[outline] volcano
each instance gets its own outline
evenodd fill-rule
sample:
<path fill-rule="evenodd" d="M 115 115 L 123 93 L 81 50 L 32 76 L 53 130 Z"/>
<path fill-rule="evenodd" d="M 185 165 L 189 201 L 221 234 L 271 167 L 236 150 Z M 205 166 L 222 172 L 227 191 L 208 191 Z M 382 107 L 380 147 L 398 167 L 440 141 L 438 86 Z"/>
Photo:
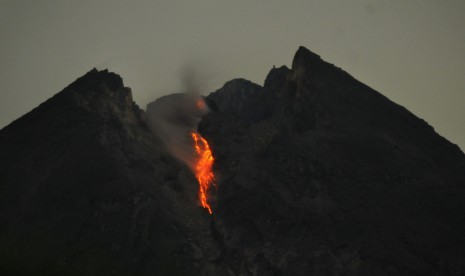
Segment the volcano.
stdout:
<path fill-rule="evenodd" d="M 198 173 L 170 151 L 163 135 L 151 126 L 149 116 L 133 102 L 131 93 L 118 74 L 93 69 L 51 98 L 0 131 L 0 275 L 444 275 L 465 275 L 465 156 L 461 150 L 438 134 L 424 121 L 307 49 L 300 46 L 294 57 L 291 69 L 285 66 L 271 69 L 262 87 L 244 79 L 234 79 L 204 98 L 210 112 L 202 117 L 197 129 L 212 155 L 208 165 L 215 177 L 215 191 L 206 195 L 207 209 L 199 199 Z M 187 133 L 195 153 L 191 131 Z"/>

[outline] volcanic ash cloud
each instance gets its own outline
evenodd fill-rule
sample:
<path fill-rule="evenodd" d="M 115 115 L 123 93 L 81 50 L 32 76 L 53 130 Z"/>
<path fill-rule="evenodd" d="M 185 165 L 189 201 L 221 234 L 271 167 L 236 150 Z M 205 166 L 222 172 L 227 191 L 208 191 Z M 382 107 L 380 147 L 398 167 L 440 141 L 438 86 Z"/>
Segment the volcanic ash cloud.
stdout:
<path fill-rule="evenodd" d="M 162 97 L 158 99 L 154 102 L 148 105 L 147 110 L 147 119 L 149 127 L 154 134 L 161 138 L 170 153 L 174 156 L 188 165 L 193 170 L 195 170 L 195 150 L 193 146 L 193 142 L 191 133 L 197 131 L 197 126 L 201 119 L 209 111 L 203 97 L 192 93 L 181 93 L 179 94 L 174 94 Z"/>

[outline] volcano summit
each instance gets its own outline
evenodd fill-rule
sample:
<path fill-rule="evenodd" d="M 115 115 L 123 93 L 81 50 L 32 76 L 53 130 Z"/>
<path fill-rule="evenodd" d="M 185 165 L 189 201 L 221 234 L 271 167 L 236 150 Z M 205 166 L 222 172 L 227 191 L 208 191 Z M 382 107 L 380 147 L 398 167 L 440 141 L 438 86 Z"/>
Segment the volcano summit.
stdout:
<path fill-rule="evenodd" d="M 427 123 L 305 48 L 300 46 L 290 67 L 272 68 L 262 86 L 243 79 L 234 79 L 204 98 L 210 112 L 199 112 L 192 105 L 192 116 L 175 108 L 167 109 L 167 121 L 179 125 L 181 139 L 187 137 L 191 152 L 196 152 L 191 130 L 198 131 L 207 141 L 215 162 L 211 164 L 217 188 L 206 195 L 212 215 L 200 203 L 198 177 L 189 162 L 170 148 L 170 136 L 152 124 L 151 114 L 161 114 L 160 102 L 171 101 L 178 103 L 183 96 L 171 95 L 156 101 L 144 112 L 133 102 L 131 93 L 117 74 L 94 69 L 36 108 L 0 131 L 0 275 L 391 275 L 465 275 L 465 156 L 459 148 L 439 135 Z"/>

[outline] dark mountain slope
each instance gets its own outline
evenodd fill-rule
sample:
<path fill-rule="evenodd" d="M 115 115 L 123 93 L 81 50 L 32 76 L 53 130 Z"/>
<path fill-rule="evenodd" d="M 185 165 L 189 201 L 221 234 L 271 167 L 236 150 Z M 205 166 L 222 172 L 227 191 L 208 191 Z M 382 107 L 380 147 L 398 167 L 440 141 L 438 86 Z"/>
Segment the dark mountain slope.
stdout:
<path fill-rule="evenodd" d="M 332 65 L 321 60 L 319 56 L 302 47 L 297 52 L 291 69 L 283 67 L 271 70 L 263 88 L 238 80 L 230 82 L 207 98 L 215 112 L 206 116 L 199 128 L 210 142 L 217 159 L 216 168 L 221 178 L 217 199 L 216 222 L 231 256 L 240 255 L 242 263 L 252 271 L 268 274 L 287 275 L 460 275 L 465 272 L 465 216 L 465 157 L 459 148 L 435 133 L 432 127 L 406 110 Z M 254 88 L 255 92 L 244 99 L 243 91 Z M 228 91 L 231 86 L 239 87 L 234 91 Z M 227 103 L 236 103 L 231 108 Z"/>
<path fill-rule="evenodd" d="M 107 71 L 92 70 L 49 100 L 0 131 L 0 275 L 463 275 L 465 271 L 465 157 L 459 148 L 438 135 L 427 123 L 301 46 L 295 55 L 292 68 L 283 67 L 271 69 L 263 87 L 243 79 L 232 80 L 206 98 L 212 111 L 201 120 L 199 130 L 210 143 L 216 162 L 214 166 L 218 188 L 211 196 L 212 216 L 199 206 L 196 179 L 186 165 L 171 156 L 164 141 L 169 140 L 147 122 L 146 114 L 133 103 L 129 88 L 125 88 L 120 77 Z M 182 119 L 187 130 L 197 121 L 197 110 L 188 108 L 195 118 L 174 108 L 192 102 L 182 95 L 170 95 L 150 105 L 149 114 L 162 114 L 172 121 L 170 108 L 160 109 L 164 101 L 171 103 L 175 118 Z"/>
<path fill-rule="evenodd" d="M 219 275 L 216 264 L 204 265 L 202 259 L 216 259 L 219 253 L 212 240 L 209 229 L 209 216 L 198 206 L 196 181 L 192 174 L 182 165 L 164 152 L 163 145 L 145 128 L 144 115 L 132 101 L 130 89 L 124 87 L 120 77 L 112 73 L 93 70 L 35 109 L 5 128 L 0 133 L 0 275 L 190 275 L 206 271 Z"/>

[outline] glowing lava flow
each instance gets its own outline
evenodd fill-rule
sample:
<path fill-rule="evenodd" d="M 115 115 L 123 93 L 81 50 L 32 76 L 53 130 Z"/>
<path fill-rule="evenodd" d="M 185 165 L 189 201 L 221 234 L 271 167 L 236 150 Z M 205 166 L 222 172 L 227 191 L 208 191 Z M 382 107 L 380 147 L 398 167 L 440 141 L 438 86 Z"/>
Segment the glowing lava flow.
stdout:
<path fill-rule="evenodd" d="M 214 160 L 213 156 L 207 141 L 199 134 L 195 132 L 191 132 L 191 135 L 194 141 L 195 145 L 195 149 L 198 156 L 196 159 L 194 170 L 199 183 L 199 198 L 202 206 L 207 209 L 210 214 L 212 214 L 212 210 L 210 206 L 207 201 L 207 193 L 208 191 L 214 183 L 214 175 L 212 169 L 212 167 Z"/>

